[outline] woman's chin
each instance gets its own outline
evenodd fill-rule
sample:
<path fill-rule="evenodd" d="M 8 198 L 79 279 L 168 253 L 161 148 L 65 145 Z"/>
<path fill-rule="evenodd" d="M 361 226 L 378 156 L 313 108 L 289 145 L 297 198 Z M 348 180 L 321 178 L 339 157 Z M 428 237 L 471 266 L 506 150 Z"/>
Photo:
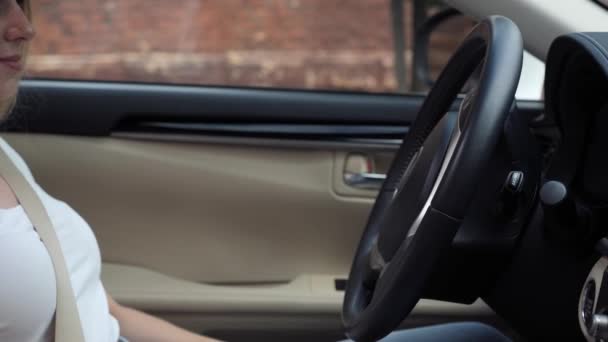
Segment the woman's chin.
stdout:
<path fill-rule="evenodd" d="M 4 78 L 0 76 L 0 100 L 3 100 L 14 97 L 18 93 L 20 77 L 10 77 Z"/>
<path fill-rule="evenodd" d="M 7 80 L 9 81 L 0 80 L 0 123 L 4 121 L 8 116 L 14 104 L 18 90 L 19 84 L 19 80 Z"/>

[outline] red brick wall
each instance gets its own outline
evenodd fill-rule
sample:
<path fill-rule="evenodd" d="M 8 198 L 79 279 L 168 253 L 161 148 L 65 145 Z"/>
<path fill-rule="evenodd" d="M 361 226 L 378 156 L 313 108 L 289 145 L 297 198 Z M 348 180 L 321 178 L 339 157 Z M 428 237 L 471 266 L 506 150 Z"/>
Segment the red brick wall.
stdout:
<path fill-rule="evenodd" d="M 395 91 L 396 84 L 393 68 L 392 38 L 389 6 L 390 0 L 131 0 L 38 0 L 33 2 L 35 25 L 39 34 L 32 48 L 29 70 L 33 77 L 51 77 L 226 85 L 242 85 L 324 89 L 346 89 L 376 91 Z M 440 47 L 444 55 L 456 45 L 458 40 L 450 36 L 455 31 L 463 31 L 463 24 L 440 35 Z M 412 33 L 411 4 L 406 0 L 405 19 L 408 53 L 411 49 Z M 436 69 L 441 62 L 436 58 L 433 63 Z"/>

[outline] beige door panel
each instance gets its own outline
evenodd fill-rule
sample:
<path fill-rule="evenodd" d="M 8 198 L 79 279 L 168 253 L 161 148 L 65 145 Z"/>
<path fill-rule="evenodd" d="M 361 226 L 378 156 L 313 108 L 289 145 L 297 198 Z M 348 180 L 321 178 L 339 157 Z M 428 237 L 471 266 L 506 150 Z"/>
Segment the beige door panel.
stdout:
<path fill-rule="evenodd" d="M 197 330 L 215 331 L 240 330 L 327 330 L 339 331 L 341 326 L 340 315 L 343 296 L 343 292 L 335 290 L 334 276 L 320 275 L 301 275 L 289 283 L 268 285 L 246 285 L 222 286 L 190 282 L 138 267 L 106 263 L 103 268 L 103 282 L 110 293 L 122 303 L 158 314 L 186 327 Z M 421 300 L 403 326 L 413 326 L 455 320 L 480 320 L 495 323 L 494 313 L 484 302 L 478 301 L 471 305 L 456 304 L 430 300 Z M 268 324 L 277 325 L 270 328 Z"/>
<path fill-rule="evenodd" d="M 49 193 L 71 204 L 93 227 L 99 242 L 104 261 L 140 266 L 191 281 L 233 283 L 290 281 L 302 274 L 344 274 L 348 272 L 353 254 L 373 200 L 339 196 L 332 191 L 332 174 L 334 167 L 334 151 L 248 147 L 125 140 L 111 138 L 97 138 L 42 135 L 11 135 L 6 138 L 26 159 L 39 182 Z"/>
<path fill-rule="evenodd" d="M 345 277 L 342 275 L 336 276 L 305 274 L 298 276 L 290 282 L 258 285 L 216 285 L 192 282 L 138 267 L 105 263 L 103 269 L 103 284 L 119 301 L 142 309 L 156 311 L 178 311 L 204 313 L 220 313 L 224 312 L 241 313 L 278 313 L 301 314 L 318 314 L 339 312 L 343 293 L 335 290 L 334 279 Z"/>

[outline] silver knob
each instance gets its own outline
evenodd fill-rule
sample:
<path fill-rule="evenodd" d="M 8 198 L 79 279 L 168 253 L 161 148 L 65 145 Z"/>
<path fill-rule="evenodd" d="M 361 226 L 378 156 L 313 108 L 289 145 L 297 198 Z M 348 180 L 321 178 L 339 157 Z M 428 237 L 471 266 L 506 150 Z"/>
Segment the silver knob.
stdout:
<path fill-rule="evenodd" d="M 590 335 L 597 339 L 604 340 L 608 339 L 608 316 L 601 314 L 595 314 L 593 317 L 590 329 L 589 330 Z"/>

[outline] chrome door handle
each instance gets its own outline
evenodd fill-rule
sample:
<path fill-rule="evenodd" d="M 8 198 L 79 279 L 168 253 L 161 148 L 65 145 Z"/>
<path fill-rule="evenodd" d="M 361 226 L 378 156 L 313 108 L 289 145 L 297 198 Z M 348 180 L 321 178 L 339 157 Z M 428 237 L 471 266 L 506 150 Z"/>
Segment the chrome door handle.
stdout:
<path fill-rule="evenodd" d="M 369 189 L 376 190 L 380 189 L 383 183 L 386 178 L 385 174 L 376 173 L 372 173 L 362 172 L 358 173 L 344 172 L 344 181 L 346 185 L 362 189 Z"/>

